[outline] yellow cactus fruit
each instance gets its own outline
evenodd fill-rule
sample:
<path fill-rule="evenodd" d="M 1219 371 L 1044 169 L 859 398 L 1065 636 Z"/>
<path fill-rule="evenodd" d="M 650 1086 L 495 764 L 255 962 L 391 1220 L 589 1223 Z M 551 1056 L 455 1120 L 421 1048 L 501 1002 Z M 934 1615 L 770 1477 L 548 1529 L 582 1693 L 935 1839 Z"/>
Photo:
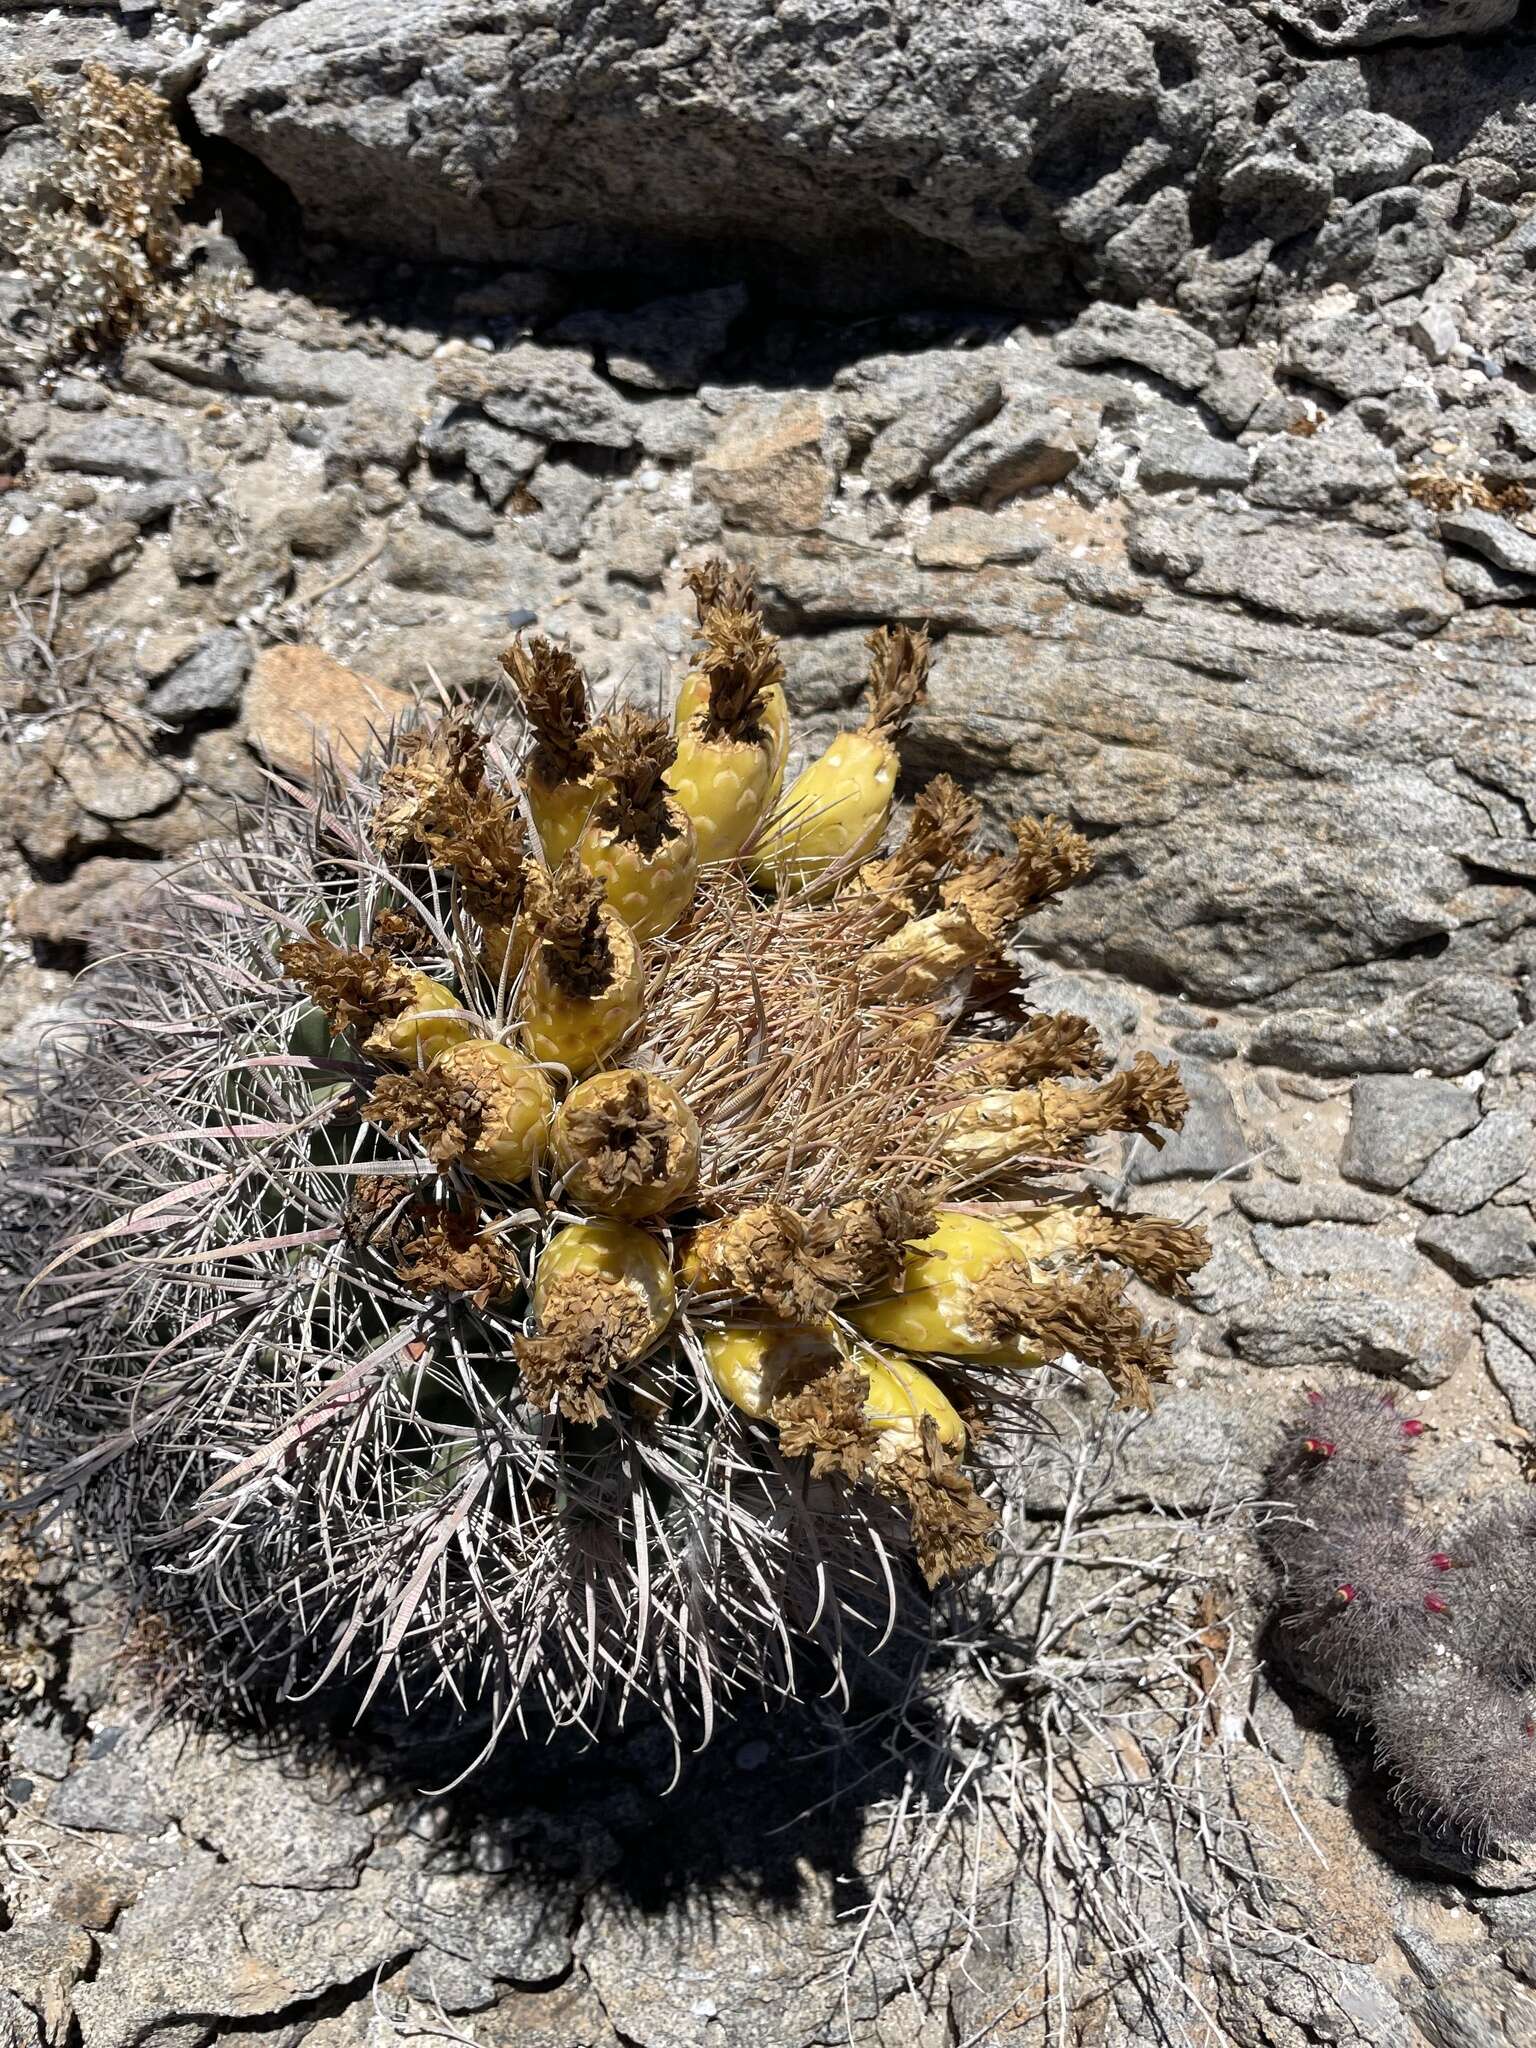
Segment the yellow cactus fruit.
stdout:
<path fill-rule="evenodd" d="M 511 1047 L 483 1039 L 470 1039 L 450 1048 L 424 1073 L 386 1078 L 377 1085 L 362 1115 L 400 1139 L 414 1137 L 438 1167 L 457 1165 L 488 1180 L 511 1182 L 527 1179 L 546 1152 L 555 1093 L 544 1072 Z"/>
<path fill-rule="evenodd" d="M 515 688 L 533 739 L 532 748 L 521 766 L 521 778 L 546 866 L 556 868 L 574 848 L 601 790 L 601 782 L 593 768 L 588 743 L 591 715 L 585 676 L 572 655 L 542 636 L 534 636 L 526 645 L 517 641 L 500 655 L 501 666 Z"/>
<path fill-rule="evenodd" d="M 699 860 L 694 822 L 662 780 L 677 755 L 677 744 L 665 722 L 627 706 L 590 734 L 591 749 L 606 786 L 576 844 L 577 856 L 585 870 L 603 882 L 607 900 L 642 942 L 670 931 L 691 906 L 697 884 Z"/>
<path fill-rule="evenodd" d="M 453 991 L 422 972 L 410 972 L 411 991 L 407 1006 L 393 1017 L 383 1019 L 362 1043 L 362 1049 L 370 1055 L 414 1066 L 428 1066 L 450 1048 L 472 1037 L 474 1027 Z"/>
<path fill-rule="evenodd" d="M 845 1362 L 812 1378 L 795 1377 L 773 1400 L 770 1410 L 784 1455 L 809 1458 L 812 1478 L 839 1476 L 900 1504 L 909 1516 L 918 1562 L 930 1586 L 983 1564 L 995 1554 L 996 1515 L 956 1462 L 966 1440 L 963 1421 L 934 1382 L 908 1362 L 863 1347 Z"/>
<path fill-rule="evenodd" d="M 870 712 L 862 728 L 839 735 L 819 759 L 804 769 L 784 795 L 752 853 L 753 880 L 782 892 L 811 890 L 831 871 L 843 872 L 877 847 L 890 814 L 900 763 L 895 740 L 926 691 L 930 652 L 927 633 L 884 627 L 871 634 Z"/>
<path fill-rule="evenodd" d="M 1179 1130 L 1188 1108 L 1188 1098 L 1176 1068 L 1143 1051 L 1135 1056 L 1132 1066 L 1095 1085 L 1079 1087 L 1062 1080 L 1045 1080 L 1032 1088 L 984 1090 L 944 1115 L 940 1148 L 947 1162 L 968 1174 L 990 1173 L 1034 1159 L 1070 1159 L 1080 1157 L 1090 1137 L 1112 1131 L 1134 1131 L 1161 1145 L 1155 1126 Z"/>
<path fill-rule="evenodd" d="M 656 1240 L 627 1224 L 603 1221 L 566 1226 L 555 1233 L 536 1264 L 531 1302 L 539 1334 L 516 1339 L 516 1355 L 529 1399 L 539 1407 L 578 1422 L 598 1421 L 608 1410 L 603 1394 L 614 1373 L 639 1359 L 664 1334 L 676 1309 L 676 1290 L 668 1262 Z"/>
<path fill-rule="evenodd" d="M 942 1211 L 932 1232 L 911 1247 L 906 1260 L 902 1290 L 876 1300 L 853 1304 L 846 1313 L 861 1333 L 875 1343 L 921 1354 L 985 1357 L 999 1348 L 997 1331 L 972 1321 L 969 1310 L 974 1287 L 1000 1265 L 1024 1268 L 1024 1257 L 1002 1226 L 988 1218 L 955 1210 Z"/>
<path fill-rule="evenodd" d="M 783 770 L 778 731 L 788 728 L 778 647 L 756 612 L 709 611 L 704 626 L 705 648 L 698 665 L 706 686 L 702 694 L 685 682 L 684 698 L 695 706 L 677 725 L 677 756 L 667 775 L 668 784 L 694 825 L 700 862 L 717 862 L 733 858 L 757 829 L 772 801 Z"/>
<path fill-rule="evenodd" d="M 1023 919 L 1091 869 L 1091 858 L 1086 840 L 1061 821 L 1049 817 L 1043 820 L 1025 819 L 1014 822 L 1015 855 L 990 855 L 970 862 L 941 886 L 941 908 L 908 922 L 879 942 L 864 958 L 864 972 L 869 985 L 893 1001 L 925 1002 L 983 961 L 1001 954 Z"/>
<path fill-rule="evenodd" d="M 536 1060 L 561 1065 L 577 1076 L 598 1064 L 632 1029 L 642 1013 L 644 988 L 639 947 L 624 920 L 603 901 L 603 887 L 570 856 L 556 874 L 531 869 L 527 891 L 531 944 L 521 989 L 521 1023 L 529 1051 Z"/>
<path fill-rule="evenodd" d="M 749 571 L 732 567 L 720 558 L 713 558 L 685 573 L 685 581 L 693 594 L 700 634 L 707 637 L 708 622 L 712 612 L 741 615 L 760 611 Z M 788 755 L 791 733 L 787 700 L 781 684 L 768 686 L 763 695 L 758 713 L 773 743 L 774 777 L 781 779 Z M 674 714 L 675 727 L 680 733 L 694 716 L 707 707 L 710 695 L 710 675 L 703 667 L 695 667 L 683 680 Z"/>
<path fill-rule="evenodd" d="M 937 1384 L 911 1361 L 892 1352 L 864 1345 L 849 1352 L 849 1362 L 865 1373 L 870 1387 L 863 1406 L 866 1419 L 882 1436 L 876 1459 L 918 1446 L 925 1417 L 933 1422 L 940 1445 L 960 1455 L 965 1449 L 968 1435 L 962 1417 Z"/>
<path fill-rule="evenodd" d="M 736 1408 L 752 1419 L 766 1419 L 784 1386 L 838 1369 L 842 1357 L 827 1328 L 772 1325 L 741 1325 L 707 1328 L 700 1333 L 707 1366 L 718 1389 Z"/>
<path fill-rule="evenodd" d="M 658 1215 L 687 1195 L 696 1183 L 700 1156 L 698 1122 L 674 1084 L 659 1075 L 634 1069 L 617 1069 L 588 1077 L 569 1092 L 556 1117 L 552 1135 L 553 1158 L 567 1197 L 587 1210 L 632 1221 Z"/>
<path fill-rule="evenodd" d="M 1097 1267 L 1079 1276 L 1050 1271 L 1032 1262 L 1001 1221 L 951 1209 L 942 1213 L 937 1228 L 909 1257 L 904 1291 L 878 1301 L 857 1304 L 846 1313 L 856 1327 L 874 1342 L 923 1355 L 950 1356 L 1004 1368 L 1033 1368 L 1067 1354 L 1100 1369 L 1125 1398 L 1144 1405 L 1152 1382 L 1167 1370 L 1170 1338 L 1165 1330 L 1145 1327 L 1137 1311 L 1124 1300 L 1125 1279 Z"/>

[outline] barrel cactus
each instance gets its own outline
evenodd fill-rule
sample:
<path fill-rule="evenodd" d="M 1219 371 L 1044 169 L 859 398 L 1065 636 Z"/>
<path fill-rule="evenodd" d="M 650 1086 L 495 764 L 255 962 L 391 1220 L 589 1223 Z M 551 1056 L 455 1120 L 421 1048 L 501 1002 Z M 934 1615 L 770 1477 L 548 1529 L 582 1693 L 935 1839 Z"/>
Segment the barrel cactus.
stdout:
<path fill-rule="evenodd" d="M 129 1595 L 213 1694 L 444 1706 L 473 1726 L 604 1727 L 640 1701 L 697 1730 L 734 1697 L 821 1689 L 928 1587 L 984 1569 L 994 1551 L 998 1468 L 1023 1455 L 1038 1369 L 1056 1360 L 1144 1403 L 1171 1343 L 1127 1298 L 1136 1275 L 1177 1295 L 1208 1250 L 1198 1230 L 1101 1206 L 1076 1174 L 1097 1135 L 1178 1126 L 1186 1103 L 1175 1071 L 1142 1054 L 1117 1073 L 1083 1019 L 1030 1011 L 1007 950 L 1023 922 L 1089 868 L 1085 842 L 1059 820 L 1020 821 L 1005 852 L 978 848 L 979 806 L 943 776 L 917 792 L 904 830 L 887 846 L 902 728 L 927 689 L 927 637 L 901 627 L 872 634 L 869 717 L 792 781 L 781 657 L 744 577 L 714 563 L 692 573 L 698 644 L 672 720 L 594 707 L 571 655 L 536 636 L 508 651 L 504 700 L 391 734 L 358 775 L 321 762 L 313 788 L 276 784 L 262 813 L 163 891 L 151 923 L 94 975 L 92 1042 L 40 1091 L 19 1139 L 11 1223 L 20 1304 L 12 1401 L 39 1497 L 69 1502 Z"/>

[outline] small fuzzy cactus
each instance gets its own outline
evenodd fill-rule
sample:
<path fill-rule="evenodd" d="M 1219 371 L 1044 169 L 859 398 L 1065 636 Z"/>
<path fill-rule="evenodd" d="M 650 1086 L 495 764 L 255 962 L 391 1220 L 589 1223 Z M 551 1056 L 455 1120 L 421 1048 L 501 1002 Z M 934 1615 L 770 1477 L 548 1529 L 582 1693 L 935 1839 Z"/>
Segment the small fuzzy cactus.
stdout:
<path fill-rule="evenodd" d="M 1029 1013 L 1007 950 L 1023 922 L 1088 868 L 1085 843 L 1059 820 L 1020 821 L 1006 854 L 977 848 L 977 805 L 944 776 L 916 794 L 907 828 L 883 851 L 903 724 L 928 685 L 927 638 L 901 627 L 872 635 L 871 713 L 780 796 L 789 742 L 781 657 L 744 577 L 715 563 L 693 575 L 700 643 L 671 726 L 622 708 L 598 717 L 572 657 L 538 639 L 507 651 L 508 702 L 390 737 L 360 778 L 325 768 L 312 795 L 277 784 L 262 815 L 163 897 L 155 927 L 99 970 L 92 1046 L 38 1102 L 19 1143 L 11 1243 L 21 1280 L 13 1406 L 40 1495 L 64 1499 L 120 1567 L 133 1604 L 188 1645 L 218 1692 L 323 1691 L 353 1708 L 384 1688 L 408 1710 L 436 1700 L 485 1724 L 598 1727 L 637 1700 L 702 1719 L 734 1695 L 818 1686 L 924 1588 L 984 1568 L 996 1544 L 995 1471 L 1023 1456 L 1041 1366 L 1100 1377 L 1121 1401 L 1146 1402 L 1171 1350 L 1126 1291 L 1139 1278 L 1177 1295 L 1209 1250 L 1199 1230 L 1107 1210 L 1072 1184 L 1103 1134 L 1178 1126 L 1185 1104 L 1175 1073 L 1142 1055 L 1117 1074 L 1082 1018 Z"/>
<path fill-rule="evenodd" d="M 1424 1425 L 1378 1387 L 1344 1386 L 1310 1392 L 1270 1470 L 1270 1490 L 1287 1512 L 1270 1524 L 1266 1536 L 1281 1577 L 1275 1648 L 1300 1679 L 1373 1732 L 1377 1759 L 1390 1776 L 1398 1803 L 1423 1825 L 1473 1842 L 1528 1842 L 1536 1837 L 1536 1512 L 1529 1496 L 1495 1497 L 1441 1535 L 1412 1510 L 1408 1496 L 1409 1457 L 1424 1435 Z"/>

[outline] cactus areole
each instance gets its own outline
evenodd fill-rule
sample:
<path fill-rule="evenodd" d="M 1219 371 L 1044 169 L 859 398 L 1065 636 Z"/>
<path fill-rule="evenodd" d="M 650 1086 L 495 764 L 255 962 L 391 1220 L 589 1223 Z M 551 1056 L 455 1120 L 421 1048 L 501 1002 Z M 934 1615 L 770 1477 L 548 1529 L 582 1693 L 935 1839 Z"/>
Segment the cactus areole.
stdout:
<path fill-rule="evenodd" d="M 1089 868 L 1084 841 L 1057 819 L 1019 821 L 1000 851 L 980 843 L 978 805 L 944 776 L 914 793 L 905 829 L 889 830 L 902 733 L 928 688 L 928 637 L 905 627 L 872 635 L 868 715 L 815 761 L 790 763 L 782 662 L 745 576 L 713 563 L 692 573 L 698 640 L 672 724 L 593 705 L 571 655 L 536 637 L 508 651 L 503 699 L 390 737 L 359 775 L 320 762 L 313 790 L 278 784 L 235 842 L 204 851 L 93 983 L 91 1044 L 40 1081 L 15 1140 L 13 1402 L 36 1499 L 61 1501 L 204 1696 L 443 1708 L 487 1732 L 567 1724 L 596 1734 L 643 1701 L 699 1732 L 735 1697 L 817 1690 L 942 1582 L 984 1571 L 997 1546 L 1002 1471 L 1023 1458 L 1042 1367 L 1054 1363 L 1140 1403 L 1167 1369 L 1170 1339 L 1128 1296 L 1136 1279 L 1178 1295 L 1209 1250 L 1199 1231 L 1103 1208 L 1078 1172 L 1107 1134 L 1177 1128 L 1186 1104 L 1176 1073 L 1143 1053 L 1116 1070 L 1084 1019 L 1032 1011 L 1009 953 L 1023 923 Z"/>

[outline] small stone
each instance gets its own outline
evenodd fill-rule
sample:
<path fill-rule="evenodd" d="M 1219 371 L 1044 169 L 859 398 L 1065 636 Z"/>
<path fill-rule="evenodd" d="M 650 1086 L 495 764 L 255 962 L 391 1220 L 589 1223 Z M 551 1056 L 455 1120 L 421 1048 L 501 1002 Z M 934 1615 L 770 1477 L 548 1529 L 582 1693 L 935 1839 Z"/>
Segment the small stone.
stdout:
<path fill-rule="evenodd" d="M 1482 1321 L 1485 1358 L 1491 1374 L 1508 1401 L 1519 1426 L 1536 1436 L 1536 1304 L 1513 1287 L 1496 1285 L 1485 1288 L 1474 1297 L 1474 1305 Z"/>
<path fill-rule="evenodd" d="M 421 512 L 427 520 L 473 539 L 489 538 L 495 530 L 495 520 L 485 504 L 469 492 L 448 483 L 431 486 L 421 497 Z"/>
<path fill-rule="evenodd" d="M 212 581 L 223 571 L 228 561 L 228 552 L 215 513 L 203 503 L 195 501 L 175 508 L 171 518 L 169 553 L 172 568 L 179 581 Z"/>
<path fill-rule="evenodd" d="M 403 474 L 414 459 L 421 425 L 416 413 L 406 405 L 379 400 L 354 400 L 327 422 L 323 439 L 325 480 L 329 483 L 349 477 L 358 477 L 370 466 L 379 466 L 396 475 Z"/>
<path fill-rule="evenodd" d="M 1056 351 L 1062 363 L 1087 368 L 1103 363 L 1129 363 L 1159 376 L 1181 390 L 1198 391 L 1212 373 L 1216 351 L 1211 339 L 1175 315 L 1158 311 L 1133 310 L 1098 301 L 1056 339 Z"/>
<path fill-rule="evenodd" d="M 245 738 L 276 768 L 294 777 L 309 777 L 318 747 L 330 750 L 343 765 L 354 768 L 393 722 L 409 714 L 415 700 L 353 671 L 310 644 L 267 647 L 255 660 L 245 692 L 242 723 Z"/>
<path fill-rule="evenodd" d="M 602 486 L 596 478 L 573 463 L 550 461 L 539 469 L 535 494 L 540 510 L 527 524 L 530 536 L 543 551 L 557 560 L 572 560 L 580 553 L 589 520 L 602 496 Z"/>
<path fill-rule="evenodd" d="M 496 1983 L 476 1966 L 428 1944 L 416 1953 L 407 1969 L 403 1987 L 408 1994 L 450 2014 L 478 2013 L 495 2004 L 498 1995 Z"/>
<path fill-rule="evenodd" d="M 97 528 L 76 532 L 55 550 L 47 574 L 50 583 L 55 580 L 65 594 L 76 595 L 123 572 L 132 562 L 138 550 L 139 530 L 133 521 L 120 520 Z"/>
<path fill-rule="evenodd" d="M 1289 374 L 1347 400 L 1368 396 L 1386 396 L 1397 392 L 1413 366 L 1407 347 L 1378 330 L 1367 328 L 1357 315 L 1319 316 L 1289 333 L 1281 350 L 1280 367 Z"/>
<path fill-rule="evenodd" d="M 1219 349 L 1213 359 L 1212 373 L 1200 390 L 1200 399 L 1232 434 L 1239 434 L 1246 428 L 1261 403 L 1275 394 L 1274 381 L 1267 363 L 1256 351 L 1241 348 Z"/>
<path fill-rule="evenodd" d="M 1050 543 L 1048 533 L 1028 519 L 1006 513 L 992 513 L 968 507 L 953 507 L 938 511 L 912 538 L 912 554 L 919 567 L 969 569 L 992 563 L 1026 562 L 1039 557 Z"/>
<path fill-rule="evenodd" d="M 179 724 L 200 716 L 236 709 L 253 659 L 251 647 L 242 632 L 231 629 L 213 633 L 150 694 L 146 706 L 154 716 Z"/>
<path fill-rule="evenodd" d="M 877 434 L 865 458 L 862 474 L 877 490 L 903 492 L 915 489 L 958 442 L 997 413 L 1004 397 L 1000 380 L 986 368 L 958 358 L 935 382 Z"/>
<path fill-rule="evenodd" d="M 1333 178 L 1325 167 L 1306 163 L 1288 148 L 1257 149 L 1233 163 L 1220 182 L 1219 197 L 1228 214 L 1242 221 L 1247 231 L 1284 240 L 1317 227 L 1326 217 L 1334 193 Z"/>
<path fill-rule="evenodd" d="M 60 1826 L 87 1831 L 153 1835 L 166 1825 L 171 1812 L 164 1793 L 153 1784 L 118 1728 L 99 1732 L 85 1761 L 68 1775 L 51 1802 L 51 1818 Z"/>
<path fill-rule="evenodd" d="M 1409 339 L 1434 363 L 1444 362 L 1460 342 L 1460 334 L 1453 312 L 1444 304 L 1430 304 L 1417 316 L 1408 329 Z"/>
<path fill-rule="evenodd" d="M 1357 1080 L 1351 1094 L 1351 1118 L 1339 1168 L 1345 1179 L 1394 1194 L 1404 1188 L 1444 1144 L 1467 1133 L 1479 1118 L 1475 1096 L 1452 1082 L 1415 1076 L 1375 1074 Z"/>
<path fill-rule="evenodd" d="M 494 550 L 451 531 L 413 519 L 392 533 L 380 564 L 380 574 L 398 589 L 454 596 L 486 590 L 497 581 L 502 570 Z"/>
<path fill-rule="evenodd" d="M 102 514 L 110 519 L 128 521 L 141 530 L 169 516 L 179 505 L 198 502 L 203 494 L 199 483 L 191 479 L 169 479 L 108 494 L 99 501 Z"/>
<path fill-rule="evenodd" d="M 1448 38 L 1485 34 L 1512 23 L 1518 11 L 1518 0 L 1271 0 L 1271 11 L 1276 18 L 1314 44 L 1325 49 L 1351 49 L 1416 38 Z"/>
<path fill-rule="evenodd" d="M 1536 1226 L 1529 1211 L 1520 1208 L 1486 1207 L 1465 1215 L 1438 1217 L 1420 1230 L 1416 1240 L 1421 1249 L 1468 1285 L 1478 1285 L 1499 1278 L 1536 1274 Z"/>
<path fill-rule="evenodd" d="M 12 908 L 16 936 L 50 952 L 94 958 L 121 946 L 125 928 L 131 926 L 144 897 L 162 871 L 149 860 L 100 856 L 86 860 L 63 882 L 35 886 L 23 892 Z"/>
<path fill-rule="evenodd" d="M 1536 1157 L 1536 1133 L 1529 1118 L 1514 1110 L 1497 1110 L 1484 1117 L 1472 1132 L 1444 1144 L 1406 1190 L 1407 1197 L 1422 1207 L 1445 1214 L 1464 1215 L 1482 1205 L 1524 1173 Z"/>
<path fill-rule="evenodd" d="M 1379 1222 L 1395 1213 L 1392 1205 L 1381 1197 L 1361 1189 L 1336 1183 L 1293 1183 L 1265 1181 L 1233 1190 L 1233 1206 L 1253 1220 L 1279 1226 L 1294 1226 L 1321 1221 L 1363 1225 Z"/>
<path fill-rule="evenodd" d="M 1178 1065 L 1191 1104 L 1181 1131 L 1165 1135 L 1161 1150 L 1140 1138 L 1130 1141 L 1129 1177 L 1134 1183 L 1147 1184 L 1185 1177 L 1208 1179 L 1218 1176 L 1249 1178 L 1253 1151 L 1239 1123 L 1230 1088 L 1217 1069 L 1198 1060 L 1184 1059 Z"/>
<path fill-rule="evenodd" d="M 131 416 L 100 416 L 53 430 L 37 453 L 42 467 L 147 481 L 186 476 L 191 465 L 187 444 L 180 435 L 150 419 Z"/>
<path fill-rule="evenodd" d="M 459 402 L 477 404 L 496 424 L 544 442 L 569 442 L 588 446 L 627 450 L 637 439 L 634 408 L 597 373 L 583 351 L 521 343 L 494 356 L 471 352 L 446 358 L 439 365 L 437 381 L 442 394 Z"/>
<path fill-rule="evenodd" d="M 1335 190 L 1344 198 L 1358 199 L 1379 191 L 1406 185 L 1435 155 L 1428 137 L 1394 116 L 1357 107 L 1325 127 L 1317 139 L 1316 147 L 1331 173 Z"/>
<path fill-rule="evenodd" d="M 1070 414 L 1060 408 L 1044 408 L 1037 399 L 1020 398 L 1009 402 L 993 419 L 967 436 L 934 469 L 931 482 L 938 493 L 951 501 L 995 504 L 1024 490 L 1058 482 L 1071 473 L 1081 458 Z"/>
<path fill-rule="evenodd" d="M 1387 1234 L 1374 1225 L 1321 1221 L 1294 1226 L 1257 1223 L 1252 1234 L 1256 1247 L 1270 1268 L 1289 1279 L 1338 1278 L 1347 1273 L 1370 1275 L 1377 1283 L 1413 1290 L 1428 1278 L 1421 1255 L 1407 1239 Z"/>
<path fill-rule="evenodd" d="M 1336 428 L 1306 438 L 1281 434 L 1261 444 L 1254 452 L 1252 477 L 1247 494 L 1254 503 L 1282 509 L 1327 512 L 1345 508 L 1356 502 L 1377 502 L 1398 488 L 1398 468 L 1389 451 L 1356 429 Z"/>
<path fill-rule="evenodd" d="M 821 523 L 842 463 L 826 411 L 815 397 L 797 396 L 784 401 L 751 401 L 730 414 L 694 470 L 694 485 L 718 506 L 728 523 L 780 533 L 812 531 Z"/>
<path fill-rule="evenodd" d="M 58 759 L 58 773 L 77 801 L 95 817 L 116 824 L 141 818 L 167 807 L 181 792 L 182 782 L 174 767 L 150 753 L 147 747 L 103 717 L 80 720 Z"/>
<path fill-rule="evenodd" d="M 1510 983 L 1491 974 L 1463 972 L 1442 975 L 1363 1011 L 1326 1007 L 1290 1009 L 1259 1026 L 1250 1046 L 1253 1059 L 1321 1076 L 1350 1076 L 1370 1067 L 1405 1076 L 1426 1068 L 1435 1075 L 1455 1076 L 1477 1067 L 1521 1025 L 1520 1007 Z"/>
<path fill-rule="evenodd" d="M 514 433 L 491 422 L 469 407 L 448 406 L 421 436 L 423 449 L 436 460 L 463 463 L 492 507 L 499 510 L 536 468 L 544 452 L 542 441 L 530 435 Z"/>
<path fill-rule="evenodd" d="M 1496 513 L 1473 510 L 1441 514 L 1439 523 L 1440 534 L 1445 540 L 1471 549 L 1499 569 L 1528 578 L 1536 578 L 1536 536 L 1526 532 Z"/>
<path fill-rule="evenodd" d="M 1312 1371 L 1331 1366 L 1350 1368 L 1399 1380 L 1414 1387 L 1437 1387 L 1450 1377 L 1471 1347 L 1471 1328 L 1452 1311 L 1434 1302 L 1405 1299 L 1400 1291 L 1380 1297 L 1358 1287 L 1340 1293 L 1321 1283 L 1302 1286 L 1280 1285 L 1255 1300 L 1240 1303 L 1227 1319 L 1227 1337 L 1240 1357 L 1258 1366 Z"/>
<path fill-rule="evenodd" d="M 1478 608 L 1493 604 L 1519 604 L 1536 601 L 1536 579 L 1511 574 L 1477 557 L 1453 553 L 1447 559 L 1444 570 L 1446 584 L 1469 606 Z"/>
<path fill-rule="evenodd" d="M 1158 491 L 1190 487 L 1201 489 L 1242 489 L 1247 481 L 1251 457 L 1246 449 L 1203 432 L 1198 427 L 1160 427 L 1149 436 L 1138 461 L 1137 480 L 1145 490 Z"/>
<path fill-rule="evenodd" d="M 272 549 L 289 549 L 294 555 L 329 560 L 356 539 L 361 529 L 361 510 L 356 489 L 350 486 L 330 489 L 279 507 L 260 527 L 257 544 Z"/>
<path fill-rule="evenodd" d="M 199 734 L 193 743 L 191 761 L 196 778 L 202 786 L 216 795 L 250 803 L 259 802 L 267 787 L 266 778 L 245 740 L 236 732 L 227 728 L 216 728 Z"/>

